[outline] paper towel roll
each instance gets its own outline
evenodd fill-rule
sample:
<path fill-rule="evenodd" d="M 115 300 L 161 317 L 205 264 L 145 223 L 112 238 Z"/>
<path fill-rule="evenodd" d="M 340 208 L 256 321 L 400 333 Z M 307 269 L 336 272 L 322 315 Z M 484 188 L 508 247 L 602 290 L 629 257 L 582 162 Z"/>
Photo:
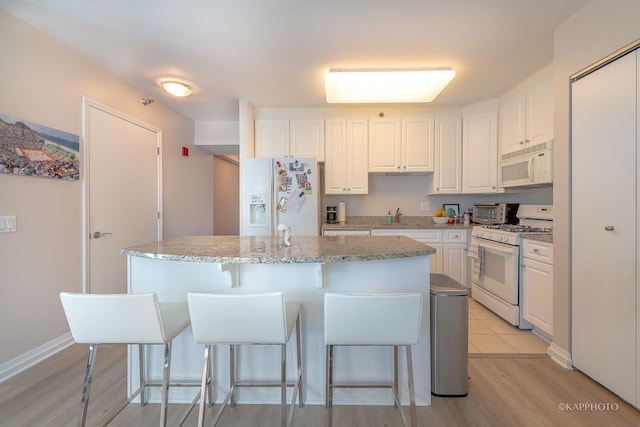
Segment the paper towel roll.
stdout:
<path fill-rule="evenodd" d="M 337 210 L 337 221 L 340 223 L 346 223 L 346 204 L 343 200 L 338 203 Z"/>

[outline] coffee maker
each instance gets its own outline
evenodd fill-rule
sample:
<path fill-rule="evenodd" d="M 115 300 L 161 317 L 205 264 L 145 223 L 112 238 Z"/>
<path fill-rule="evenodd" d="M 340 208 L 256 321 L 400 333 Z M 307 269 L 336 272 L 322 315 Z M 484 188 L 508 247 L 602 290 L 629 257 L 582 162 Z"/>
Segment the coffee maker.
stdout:
<path fill-rule="evenodd" d="M 336 224 L 337 222 L 337 210 L 336 206 L 327 206 L 327 210 L 326 223 L 329 224 Z"/>

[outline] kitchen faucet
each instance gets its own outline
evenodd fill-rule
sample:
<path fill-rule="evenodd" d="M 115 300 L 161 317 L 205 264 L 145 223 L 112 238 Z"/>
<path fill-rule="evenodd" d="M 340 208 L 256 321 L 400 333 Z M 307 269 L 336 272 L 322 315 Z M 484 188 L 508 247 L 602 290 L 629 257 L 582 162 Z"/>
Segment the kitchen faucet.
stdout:
<path fill-rule="evenodd" d="M 397 210 L 395 216 L 395 223 L 400 223 L 400 217 L 402 214 L 400 212 L 400 208 L 397 208 Z"/>

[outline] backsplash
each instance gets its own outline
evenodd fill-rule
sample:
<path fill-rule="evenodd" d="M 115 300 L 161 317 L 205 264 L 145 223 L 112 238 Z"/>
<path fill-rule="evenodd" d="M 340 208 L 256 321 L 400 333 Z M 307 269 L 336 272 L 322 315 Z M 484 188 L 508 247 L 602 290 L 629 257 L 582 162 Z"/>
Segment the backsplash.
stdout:
<path fill-rule="evenodd" d="M 433 216 L 437 210 L 441 208 L 443 204 L 459 204 L 461 212 L 472 207 L 474 203 L 486 203 L 499 202 L 529 204 L 553 204 L 553 187 L 530 188 L 490 195 L 426 195 L 431 176 L 425 175 L 403 175 L 399 176 L 379 175 L 369 175 L 369 194 L 349 196 L 337 195 L 322 195 L 322 219 L 326 210 L 326 206 L 337 206 L 339 201 L 346 201 L 346 216 L 384 216 L 390 211 L 395 214 L 396 209 L 400 208 L 401 214 L 409 216 Z M 430 210 L 424 211 L 420 210 L 421 202 L 428 202 Z"/>

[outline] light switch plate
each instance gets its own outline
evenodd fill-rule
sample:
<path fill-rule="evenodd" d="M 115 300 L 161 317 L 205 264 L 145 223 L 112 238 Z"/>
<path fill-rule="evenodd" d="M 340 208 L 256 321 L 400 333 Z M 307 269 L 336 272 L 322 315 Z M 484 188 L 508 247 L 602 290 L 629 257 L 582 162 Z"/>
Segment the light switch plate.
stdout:
<path fill-rule="evenodd" d="M 16 216 L 0 216 L 0 232 L 16 232 Z"/>
<path fill-rule="evenodd" d="M 422 211 L 426 211 L 430 210 L 430 202 L 425 201 L 421 201 L 420 204 L 420 210 Z"/>

